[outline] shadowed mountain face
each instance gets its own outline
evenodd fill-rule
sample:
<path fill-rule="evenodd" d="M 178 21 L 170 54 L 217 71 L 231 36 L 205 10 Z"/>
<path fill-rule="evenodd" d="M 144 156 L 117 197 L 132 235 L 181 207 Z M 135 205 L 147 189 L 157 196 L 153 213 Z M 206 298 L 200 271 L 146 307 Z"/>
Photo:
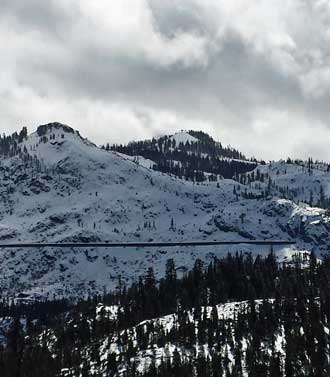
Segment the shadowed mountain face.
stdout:
<path fill-rule="evenodd" d="M 314 250 L 319 254 L 326 252 L 330 239 L 330 224 L 327 210 L 315 206 L 326 207 L 330 177 L 325 164 L 282 162 L 270 164 L 253 164 L 249 172 L 241 175 L 237 174 L 235 179 L 223 179 L 219 174 L 200 183 L 150 169 L 155 162 L 142 157 L 131 156 L 97 147 L 70 127 L 59 123 L 51 123 L 40 127 L 30 135 L 25 131 L 0 140 L 0 242 L 32 241 L 36 242 L 145 241 L 174 241 L 291 239 L 298 242 L 294 247 L 276 247 L 277 254 L 284 258 L 294 253 Z M 173 257 L 181 273 L 191 267 L 197 257 L 208 260 L 228 252 L 247 251 L 262 253 L 270 251 L 266 246 L 233 246 L 196 248 L 103 249 L 67 249 L 21 250 L 1 251 L 0 258 L 1 277 L 0 286 L 9 295 L 23 292 L 29 294 L 79 296 L 116 286 L 119 276 L 126 282 L 134 280 L 152 265 L 158 277 L 164 275 L 165 261 Z M 199 133 L 184 141 L 188 149 L 191 142 L 198 148 Z M 180 133 L 169 138 L 181 142 L 186 135 Z M 302 201 L 309 202 L 312 194 L 312 207 Z"/>

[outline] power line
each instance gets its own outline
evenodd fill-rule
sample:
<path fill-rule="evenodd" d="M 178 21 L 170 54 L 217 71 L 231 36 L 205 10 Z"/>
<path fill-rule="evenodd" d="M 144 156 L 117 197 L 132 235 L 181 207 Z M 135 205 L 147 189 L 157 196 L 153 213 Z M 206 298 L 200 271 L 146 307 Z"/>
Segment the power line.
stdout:
<path fill-rule="evenodd" d="M 76 247 L 81 248 L 87 247 L 104 248 L 118 248 L 135 247 L 139 248 L 156 247 L 173 247 L 178 246 L 182 247 L 203 246 L 232 245 L 246 244 L 249 245 L 292 245 L 297 243 L 295 241 L 283 240 L 248 240 L 244 241 L 198 241 L 176 242 L 92 242 L 88 243 L 82 242 L 74 242 L 52 243 L 43 242 L 39 243 L 32 242 L 12 243 L 0 243 L 0 249 L 13 248 L 44 248 L 48 247 L 57 248 L 72 248 Z"/>

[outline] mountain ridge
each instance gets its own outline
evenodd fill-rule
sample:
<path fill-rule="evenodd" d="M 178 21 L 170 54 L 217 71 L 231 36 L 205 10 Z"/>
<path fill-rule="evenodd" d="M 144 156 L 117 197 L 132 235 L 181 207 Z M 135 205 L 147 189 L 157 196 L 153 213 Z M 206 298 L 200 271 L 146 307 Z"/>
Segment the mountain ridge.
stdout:
<path fill-rule="evenodd" d="M 319 255 L 327 253 L 330 240 L 329 214 L 326 208 L 316 208 L 295 197 L 289 198 L 276 188 L 275 180 L 256 181 L 257 174 L 255 168 L 254 176 L 240 181 L 240 176 L 249 177 L 245 173 L 233 179 L 222 179 L 202 181 L 180 179 L 174 175 L 157 171 L 130 156 L 100 148 L 69 129 L 65 132 L 57 122 L 43 126 L 41 134 L 35 133 L 28 135 L 0 159 L 0 242 L 41 242 L 50 240 L 54 242 L 153 241 L 217 240 L 290 239 L 297 241 L 296 245 L 289 247 L 279 247 L 275 250 L 281 258 L 290 258 L 291 254 L 315 251 Z M 188 250 L 180 248 L 166 249 L 159 248 L 111 250 L 98 251 L 92 248 L 63 250 L 59 248 L 31 252 L 20 250 L 4 251 L 0 256 L 0 264 L 3 274 L 0 286 L 9 295 L 24 293 L 31 295 L 54 296 L 84 296 L 88 292 L 97 292 L 115 287 L 119 276 L 128 283 L 145 273 L 149 266 L 153 264 L 157 277 L 163 276 L 165 259 L 174 258 L 181 271 L 189 269 L 196 257 L 208 261 L 227 252 L 250 251 L 256 254 L 262 249 L 248 245 L 233 245 L 224 247 L 195 248 Z M 320 187 L 314 182 L 315 178 L 328 183 L 329 174 L 325 171 L 321 177 L 302 171 L 301 167 L 293 173 L 304 179 L 306 185 L 314 188 L 314 198 Z M 270 165 L 259 165 L 257 169 L 261 169 L 272 171 Z"/>

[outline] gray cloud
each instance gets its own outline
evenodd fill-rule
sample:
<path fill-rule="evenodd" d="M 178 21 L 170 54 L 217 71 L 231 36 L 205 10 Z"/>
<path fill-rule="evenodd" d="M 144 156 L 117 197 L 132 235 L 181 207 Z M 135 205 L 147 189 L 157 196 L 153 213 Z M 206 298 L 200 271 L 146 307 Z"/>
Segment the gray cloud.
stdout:
<path fill-rule="evenodd" d="M 330 159 L 329 143 L 330 57 L 329 47 L 330 31 L 330 7 L 323 1 L 293 0 L 287 5 L 258 1 L 224 2 L 195 0 L 175 1 L 159 0 L 122 0 L 118 2 L 78 0 L 41 1 L 34 0 L 25 4 L 16 0 L 3 0 L 0 18 L 0 45 L 5 47 L 3 57 L 0 61 L 0 99 L 1 131 L 9 132 L 26 123 L 32 131 L 36 125 L 56 119 L 71 124 L 91 139 L 100 143 L 105 141 L 125 142 L 133 138 L 142 138 L 182 129 L 198 128 L 209 132 L 222 141 L 241 148 L 244 153 L 266 158 L 278 158 L 290 155 L 305 157 L 312 154 L 317 158 Z"/>

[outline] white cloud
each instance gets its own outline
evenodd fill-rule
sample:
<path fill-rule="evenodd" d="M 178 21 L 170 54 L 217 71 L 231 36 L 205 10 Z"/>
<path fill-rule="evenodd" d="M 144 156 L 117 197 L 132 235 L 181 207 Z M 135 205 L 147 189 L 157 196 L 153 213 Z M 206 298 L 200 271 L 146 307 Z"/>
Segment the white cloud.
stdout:
<path fill-rule="evenodd" d="M 307 114 L 298 114 L 288 111 L 278 111 L 271 108 L 262 108 L 255 111 L 252 123 L 252 132 L 246 132 L 244 142 L 239 142 L 241 148 L 246 151 L 249 155 L 254 155 L 259 158 L 266 157 L 271 160 L 275 160 L 288 157 L 305 158 L 311 156 L 320 160 L 329 160 L 329 154 L 328 150 L 329 140 L 329 129 L 322 123 L 309 118 Z M 235 141 L 235 136 L 239 137 L 238 132 L 230 133 L 224 136 L 234 143 Z M 258 145 L 257 150 L 254 145 Z"/>
<path fill-rule="evenodd" d="M 17 0 L 4 0 L 0 17 L 0 43 L 2 50 L 0 65 L 0 99 L 1 131 L 12 131 L 24 123 L 31 126 L 54 120 L 70 123 L 98 143 L 106 139 L 125 142 L 132 138 L 142 138 L 183 128 L 200 128 L 210 132 L 224 142 L 239 146 L 245 153 L 270 158 L 293 154 L 306 157 L 313 151 L 321 158 L 330 158 L 330 153 L 325 147 L 329 137 L 330 63 L 330 4 L 325 0 L 295 0 L 280 3 L 263 0 L 220 1 L 216 0 L 123 0 L 116 1 L 62 0 L 32 0 L 28 3 Z"/>
<path fill-rule="evenodd" d="M 155 27 L 155 20 L 146 0 L 131 0 L 111 1 L 101 0 L 94 2 L 87 0 L 76 1 L 72 0 L 65 3 L 68 10 L 78 8 L 76 17 L 74 17 L 69 42 L 72 47 L 84 45 L 92 45 L 93 47 L 124 58 L 141 60 L 147 63 L 162 67 L 166 67 L 175 64 L 182 64 L 186 67 L 193 65 L 204 65 L 207 61 L 207 40 L 200 35 L 181 32 L 176 33 L 172 38 L 167 38 L 158 33 Z"/>

